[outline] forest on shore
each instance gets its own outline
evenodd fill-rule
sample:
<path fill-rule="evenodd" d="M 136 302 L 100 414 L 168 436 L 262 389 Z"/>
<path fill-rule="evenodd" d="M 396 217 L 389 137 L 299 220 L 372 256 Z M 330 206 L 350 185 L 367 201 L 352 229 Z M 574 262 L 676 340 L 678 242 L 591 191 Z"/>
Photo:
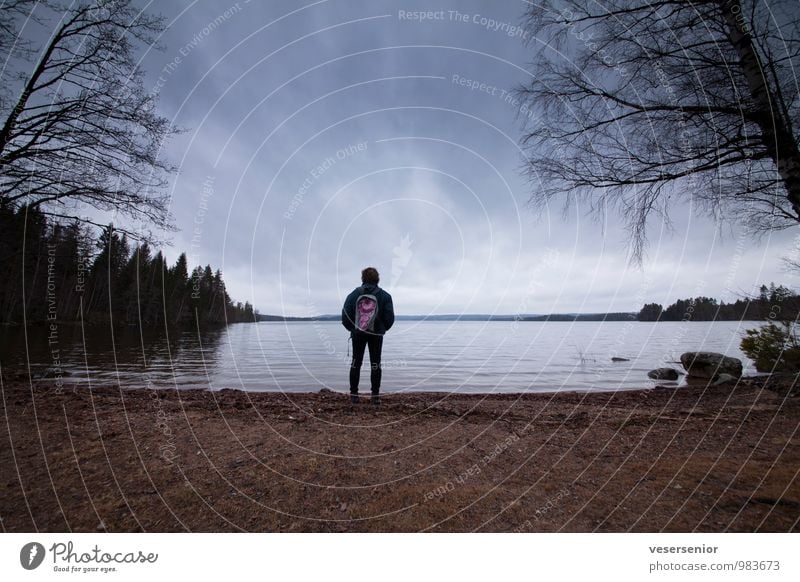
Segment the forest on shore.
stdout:
<path fill-rule="evenodd" d="M 637 319 L 641 321 L 715 321 L 748 320 L 769 320 L 796 321 L 800 312 L 800 296 L 783 285 L 772 284 L 760 286 L 758 297 L 742 298 L 731 303 L 727 303 L 704 296 L 679 300 L 665 308 L 656 303 L 645 304 L 639 312 Z"/>
<path fill-rule="evenodd" d="M 257 320 L 258 314 L 249 303 L 233 302 L 227 292 L 221 271 L 213 271 L 210 265 L 194 267 L 190 273 L 185 252 L 171 266 L 160 250 L 154 252 L 146 242 L 131 243 L 127 234 L 118 232 L 110 224 L 97 236 L 90 228 L 76 221 L 63 224 L 50 219 L 39 209 L 0 203 L 0 263 L 4 268 L 4 276 L 0 284 L 0 322 L 15 325 L 55 322 L 82 322 L 90 324 L 113 322 L 120 325 L 140 325 L 144 327 L 214 325 Z"/>

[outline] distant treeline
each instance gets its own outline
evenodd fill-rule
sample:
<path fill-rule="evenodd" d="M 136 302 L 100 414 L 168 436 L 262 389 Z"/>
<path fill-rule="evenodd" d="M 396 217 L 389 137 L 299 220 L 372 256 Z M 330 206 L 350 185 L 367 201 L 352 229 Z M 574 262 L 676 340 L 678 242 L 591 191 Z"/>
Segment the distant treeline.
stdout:
<path fill-rule="evenodd" d="M 730 320 L 796 320 L 800 311 L 800 296 L 781 285 L 777 286 L 772 282 L 769 286 L 761 285 L 758 297 L 741 299 L 731 303 L 719 302 L 715 299 L 707 297 L 699 297 L 679 300 L 664 309 L 661 304 L 653 303 L 643 305 L 638 315 L 639 321 L 697 321 Z"/>
<path fill-rule="evenodd" d="M 110 225 L 97 237 L 77 222 L 63 225 L 50 220 L 40 211 L 23 207 L 15 209 L 8 204 L 0 204 L 0 263 L 3 267 L 3 277 L 0 283 L 0 317 L 5 324 L 83 321 L 89 323 L 104 323 L 113 320 L 115 324 L 148 326 L 214 324 L 256 320 L 258 316 L 250 304 L 233 303 L 228 294 L 220 271 L 213 272 L 210 266 L 196 267 L 189 273 L 186 254 L 182 253 L 170 267 L 160 250 L 154 254 L 146 243 L 131 245 L 126 234 L 119 235 Z"/>
<path fill-rule="evenodd" d="M 562 322 L 599 321 L 631 321 L 636 319 L 636 313 L 620 312 L 612 312 L 610 313 L 597 313 L 575 314 L 559 314 L 520 316 L 512 318 L 512 320 L 525 321 L 558 321 Z"/>
<path fill-rule="evenodd" d="M 480 314 L 413 315 L 398 315 L 397 320 L 456 321 L 527 321 L 532 322 L 553 321 L 570 322 L 593 321 L 676 321 L 769 320 L 796 321 L 800 312 L 800 296 L 784 286 L 772 284 L 761 286 L 757 297 L 740 299 L 731 303 L 726 303 L 704 296 L 679 300 L 665 308 L 661 304 L 653 303 L 645 304 L 639 312 L 583 313 L 502 315 Z M 273 315 L 260 315 L 256 318 L 260 321 L 322 321 L 339 320 L 340 314 L 327 314 L 313 317 L 288 317 Z"/>
<path fill-rule="evenodd" d="M 616 312 L 612 313 L 564 314 L 534 315 L 506 315 L 472 314 L 420 315 L 397 315 L 395 320 L 408 321 L 498 321 L 504 322 L 523 321 L 564 321 L 568 322 L 577 321 L 635 321 L 638 314 L 630 312 Z M 271 315 L 258 315 L 258 321 L 278 322 L 285 321 L 340 321 L 341 314 L 329 314 L 311 317 L 298 317 Z"/>

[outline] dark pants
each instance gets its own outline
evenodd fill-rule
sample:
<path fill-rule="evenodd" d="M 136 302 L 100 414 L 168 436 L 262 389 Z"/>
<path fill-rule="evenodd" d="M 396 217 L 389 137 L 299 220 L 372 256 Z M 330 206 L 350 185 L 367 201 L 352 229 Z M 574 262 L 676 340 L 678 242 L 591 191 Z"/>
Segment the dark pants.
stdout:
<path fill-rule="evenodd" d="M 352 342 L 353 354 L 349 378 L 350 384 L 350 392 L 354 394 L 358 393 L 358 386 L 360 378 L 360 374 L 365 352 L 365 348 L 369 347 L 369 352 L 371 368 L 370 378 L 371 382 L 371 393 L 378 394 L 380 389 L 381 375 L 381 357 L 383 336 L 375 334 L 352 333 Z"/>

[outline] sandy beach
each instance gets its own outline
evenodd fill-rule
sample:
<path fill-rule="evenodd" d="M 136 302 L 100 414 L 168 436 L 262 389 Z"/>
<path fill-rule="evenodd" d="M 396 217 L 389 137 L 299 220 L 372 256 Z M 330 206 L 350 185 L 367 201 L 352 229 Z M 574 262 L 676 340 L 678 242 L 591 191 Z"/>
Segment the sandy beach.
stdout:
<path fill-rule="evenodd" d="M 148 532 L 204 531 L 335 532 L 396 532 L 451 531 L 517 532 L 792 531 L 800 530 L 800 401 L 750 383 L 588 394 L 471 395 L 436 393 L 386 394 L 377 411 L 365 400 L 354 408 L 343 393 L 249 393 L 233 390 L 124 390 L 109 386 L 84 388 L 5 378 L 2 387 L 2 422 L 0 456 L 0 517 L 3 531 Z"/>

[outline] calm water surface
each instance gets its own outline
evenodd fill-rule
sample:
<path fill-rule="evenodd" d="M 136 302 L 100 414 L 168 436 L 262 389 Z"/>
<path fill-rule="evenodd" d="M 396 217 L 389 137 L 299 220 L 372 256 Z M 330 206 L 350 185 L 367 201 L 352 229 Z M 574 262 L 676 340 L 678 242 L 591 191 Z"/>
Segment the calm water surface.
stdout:
<path fill-rule="evenodd" d="M 645 374 L 656 366 L 681 366 L 674 363 L 684 351 L 707 350 L 741 358 L 748 374 L 755 371 L 738 346 L 745 329 L 759 327 L 759 322 L 641 322 L 459 322 L 399 321 L 385 338 L 383 391 L 540 392 L 562 390 L 617 390 L 654 386 Z M 135 329 L 128 329 L 112 338 L 107 332 L 87 329 L 85 338 L 78 327 L 59 325 L 57 341 L 50 345 L 45 330 L 4 331 L 0 337 L 0 365 L 13 368 L 29 362 L 34 373 L 53 366 L 54 348 L 70 383 L 97 384 L 120 384 L 124 387 L 235 388 L 256 391 L 317 391 L 324 387 L 339 391 L 346 390 L 349 360 L 347 334 L 338 322 L 253 323 L 237 324 L 213 331 L 179 333 L 168 338 L 163 334 L 142 335 Z M 367 364 L 362 373 L 362 390 L 369 391 Z M 628 362 L 611 362 L 613 356 L 628 358 Z"/>

